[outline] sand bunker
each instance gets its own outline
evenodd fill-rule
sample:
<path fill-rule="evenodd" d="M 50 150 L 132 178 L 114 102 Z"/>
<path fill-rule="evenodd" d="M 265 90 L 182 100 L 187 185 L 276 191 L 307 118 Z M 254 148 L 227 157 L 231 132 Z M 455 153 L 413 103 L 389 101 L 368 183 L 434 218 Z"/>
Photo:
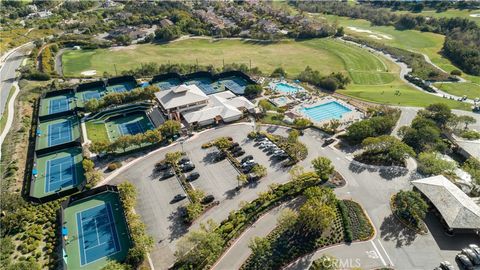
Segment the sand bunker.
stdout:
<path fill-rule="evenodd" d="M 127 46 L 122 46 L 112 47 L 108 50 L 113 51 L 120 51 L 129 50 L 133 50 L 137 48 L 137 45 L 131 45 Z"/>
<path fill-rule="evenodd" d="M 476 18 L 480 18 L 480 13 L 475 13 L 477 14 L 471 14 L 468 16 Z"/>
<path fill-rule="evenodd" d="M 372 34 L 371 35 L 367 35 L 370 37 L 374 39 L 381 40 L 382 40 L 382 38 Z"/>
<path fill-rule="evenodd" d="M 92 76 L 96 75 L 96 70 L 89 70 L 81 72 L 81 75 L 86 76 Z"/>
<path fill-rule="evenodd" d="M 367 35 L 371 38 L 379 40 L 384 39 L 392 40 L 391 39 L 393 38 L 389 36 L 384 34 L 376 33 L 370 30 L 358 28 L 357 27 L 353 27 L 349 26 L 351 27 L 346 27 L 349 29 L 356 32 L 361 33 L 367 33 L 371 35 Z"/>

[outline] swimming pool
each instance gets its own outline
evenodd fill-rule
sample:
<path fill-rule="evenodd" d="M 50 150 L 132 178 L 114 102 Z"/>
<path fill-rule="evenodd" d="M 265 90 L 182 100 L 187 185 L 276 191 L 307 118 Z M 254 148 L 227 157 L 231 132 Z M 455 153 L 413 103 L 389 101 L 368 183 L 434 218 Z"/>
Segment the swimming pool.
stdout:
<path fill-rule="evenodd" d="M 274 89 L 281 92 L 291 94 L 291 93 L 295 93 L 299 91 L 301 89 L 298 87 L 294 86 L 287 83 L 279 82 L 281 83 L 277 83 L 274 85 Z"/>
<path fill-rule="evenodd" d="M 341 119 L 345 113 L 351 112 L 351 110 L 345 106 L 335 101 L 332 101 L 327 103 L 321 104 L 313 107 L 307 108 L 301 108 L 301 112 L 313 120 L 318 122 L 326 120 L 335 119 Z"/>

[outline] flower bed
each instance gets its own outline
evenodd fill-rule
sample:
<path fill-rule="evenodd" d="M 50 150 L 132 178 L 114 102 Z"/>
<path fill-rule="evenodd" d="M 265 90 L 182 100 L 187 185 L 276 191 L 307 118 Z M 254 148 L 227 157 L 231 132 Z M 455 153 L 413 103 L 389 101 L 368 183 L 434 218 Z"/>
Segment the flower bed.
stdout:
<path fill-rule="evenodd" d="M 363 210 L 361 206 L 357 203 L 353 201 L 349 200 L 343 200 L 344 203 L 348 211 L 348 215 L 352 230 L 352 236 L 354 241 L 363 241 L 368 239 L 372 237 L 374 233 L 374 229 L 370 221 Z"/>

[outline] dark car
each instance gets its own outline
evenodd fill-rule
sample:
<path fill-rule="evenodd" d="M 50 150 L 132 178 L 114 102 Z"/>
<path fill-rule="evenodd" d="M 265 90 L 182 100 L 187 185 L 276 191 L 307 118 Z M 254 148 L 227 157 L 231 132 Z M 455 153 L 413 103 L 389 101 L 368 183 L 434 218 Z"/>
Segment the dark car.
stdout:
<path fill-rule="evenodd" d="M 201 202 L 203 204 L 207 204 L 213 202 L 215 198 L 213 195 L 208 195 L 204 197 Z"/>
<path fill-rule="evenodd" d="M 194 168 L 195 170 L 195 165 L 192 163 L 185 163 L 184 165 L 180 167 L 183 173 L 184 172 L 188 172 L 193 170 Z"/>
<path fill-rule="evenodd" d="M 322 145 L 322 147 L 328 146 L 329 145 L 333 143 L 334 141 L 335 143 L 335 139 L 333 138 L 329 138 L 327 139 L 326 139 Z"/>
<path fill-rule="evenodd" d="M 254 182 L 259 180 L 260 178 L 259 176 L 253 173 L 251 173 L 247 175 L 247 180 L 250 182 Z"/>
<path fill-rule="evenodd" d="M 170 169 L 166 171 L 162 174 L 161 179 L 167 179 L 175 175 L 175 174 L 174 170 Z"/>
<path fill-rule="evenodd" d="M 474 269 L 474 265 L 473 264 L 466 255 L 462 254 L 458 254 L 456 257 L 456 259 L 463 268 L 467 270 L 471 270 Z"/>
<path fill-rule="evenodd" d="M 245 156 L 245 157 L 241 159 L 240 163 L 245 163 L 246 161 L 253 160 L 253 156 L 252 155 L 249 155 Z"/>
<path fill-rule="evenodd" d="M 181 159 L 180 159 L 178 163 L 178 164 L 182 165 L 183 164 L 191 162 L 190 161 L 190 159 L 186 157 L 185 157 Z"/>
<path fill-rule="evenodd" d="M 193 181 L 199 178 L 200 174 L 197 172 L 193 172 L 185 178 L 187 179 L 185 180 L 189 181 Z"/>
<path fill-rule="evenodd" d="M 479 256 L 480 256 L 480 249 L 478 245 L 474 244 L 470 244 L 469 247 L 471 249 Z"/>
<path fill-rule="evenodd" d="M 169 163 L 163 162 L 165 163 L 156 163 L 155 167 L 156 169 L 161 171 L 166 170 L 171 168 L 171 165 Z"/>
<path fill-rule="evenodd" d="M 240 151 L 233 152 L 232 156 L 233 155 L 235 157 L 239 157 L 245 154 L 245 151 L 244 150 L 240 150 Z"/>
<path fill-rule="evenodd" d="M 445 261 L 440 263 L 440 268 L 443 270 L 453 270 L 455 269 L 449 261 Z"/>
<path fill-rule="evenodd" d="M 252 164 L 248 164 L 244 166 L 242 166 L 242 172 L 245 173 L 249 173 L 257 163 L 250 163 Z"/>
<path fill-rule="evenodd" d="M 231 150 L 237 147 L 239 147 L 239 143 L 236 142 L 234 143 L 227 149 Z"/>
<path fill-rule="evenodd" d="M 233 153 L 236 152 L 243 150 L 240 146 L 239 146 L 236 147 L 229 150 Z"/>
<path fill-rule="evenodd" d="M 469 248 L 465 248 L 463 249 L 462 250 L 462 254 L 466 255 L 474 265 L 480 265 L 480 259 L 476 252 Z"/>
<path fill-rule="evenodd" d="M 219 152 L 215 155 L 214 160 L 218 162 L 219 161 L 224 160 L 226 157 L 226 152 L 225 154 L 222 150 L 221 152 Z"/>
<path fill-rule="evenodd" d="M 184 194 L 179 194 L 175 195 L 173 199 L 172 198 L 171 203 L 175 203 L 180 201 L 186 198 L 187 196 Z"/>
<path fill-rule="evenodd" d="M 285 152 L 284 154 L 280 154 L 272 156 L 274 157 L 274 158 L 281 161 L 282 160 L 284 160 L 288 158 L 288 156 Z"/>

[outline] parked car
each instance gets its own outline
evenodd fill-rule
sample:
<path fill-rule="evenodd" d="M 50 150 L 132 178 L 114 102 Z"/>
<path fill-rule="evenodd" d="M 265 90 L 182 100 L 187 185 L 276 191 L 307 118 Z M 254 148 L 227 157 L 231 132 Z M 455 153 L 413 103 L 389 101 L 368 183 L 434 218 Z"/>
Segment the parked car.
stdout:
<path fill-rule="evenodd" d="M 249 173 L 247 176 L 247 180 L 250 182 L 254 182 L 259 180 L 260 178 L 259 176 L 253 173 Z"/>
<path fill-rule="evenodd" d="M 467 256 L 463 254 L 458 254 L 456 257 L 456 259 L 463 268 L 467 270 L 472 270 L 474 269 L 474 265 L 473 264 Z"/>
<path fill-rule="evenodd" d="M 180 201 L 186 198 L 187 196 L 184 194 L 179 194 L 175 195 L 173 199 L 172 198 L 171 203 L 175 203 Z"/>
<path fill-rule="evenodd" d="M 440 263 L 440 268 L 443 270 L 453 270 L 455 269 L 452 264 L 448 261 L 445 261 Z"/>
<path fill-rule="evenodd" d="M 234 148 L 233 148 L 230 150 L 232 153 L 244 150 L 239 146 L 238 146 Z"/>
<path fill-rule="evenodd" d="M 232 156 L 233 155 L 235 157 L 239 157 L 245 154 L 245 151 L 244 150 L 240 150 L 240 151 L 233 152 Z"/>
<path fill-rule="evenodd" d="M 334 141 L 335 143 L 335 139 L 333 138 L 329 138 L 327 139 L 326 139 L 322 145 L 322 147 L 328 146 L 329 145 L 333 143 Z"/>
<path fill-rule="evenodd" d="M 193 181 L 199 178 L 200 174 L 197 172 L 193 172 L 187 176 L 186 179 L 186 180 L 190 182 L 191 181 Z"/>
<path fill-rule="evenodd" d="M 224 160 L 226 157 L 226 153 L 222 151 L 218 152 L 215 156 L 214 160 L 218 162 L 219 161 Z"/>
<path fill-rule="evenodd" d="M 201 202 L 203 204 L 207 204 L 213 202 L 215 199 L 216 198 L 212 195 L 208 195 L 204 197 Z"/>
<path fill-rule="evenodd" d="M 243 166 L 242 167 L 242 172 L 245 173 L 250 173 L 250 172 L 257 163 L 250 163 L 250 164 Z"/>
<path fill-rule="evenodd" d="M 463 249 L 462 250 L 462 254 L 466 255 L 474 265 L 480 265 L 480 258 L 476 252 L 469 248 L 465 248 Z"/>
<path fill-rule="evenodd" d="M 182 164 L 184 165 L 180 167 L 182 172 L 188 172 L 193 170 L 194 168 L 195 170 L 195 165 L 192 163 L 184 163 L 186 164 Z"/>
<path fill-rule="evenodd" d="M 161 171 L 169 169 L 172 167 L 169 163 L 164 162 L 162 163 L 156 163 L 156 166 L 155 164 L 156 169 Z"/>
<path fill-rule="evenodd" d="M 175 175 L 175 173 L 173 169 L 168 169 L 170 170 L 165 171 L 161 177 L 161 179 L 167 179 Z"/>
<path fill-rule="evenodd" d="M 253 156 L 252 155 L 249 155 L 245 156 L 245 157 L 241 159 L 240 163 L 245 163 L 246 161 L 253 160 Z"/>
<path fill-rule="evenodd" d="M 479 256 L 480 256 L 480 249 L 478 245 L 474 244 L 470 244 L 469 247 L 471 249 Z"/>
<path fill-rule="evenodd" d="M 281 161 L 286 159 L 288 158 L 288 154 L 284 153 L 282 154 L 272 156 L 276 159 Z"/>
<path fill-rule="evenodd" d="M 179 164 L 181 165 L 186 163 L 190 163 L 190 159 L 186 157 L 185 157 L 181 159 L 180 159 L 178 163 Z"/>
<path fill-rule="evenodd" d="M 246 161 L 242 163 L 241 164 L 242 168 L 243 167 L 253 164 L 255 164 L 255 161 L 252 159 L 250 159 Z"/>

